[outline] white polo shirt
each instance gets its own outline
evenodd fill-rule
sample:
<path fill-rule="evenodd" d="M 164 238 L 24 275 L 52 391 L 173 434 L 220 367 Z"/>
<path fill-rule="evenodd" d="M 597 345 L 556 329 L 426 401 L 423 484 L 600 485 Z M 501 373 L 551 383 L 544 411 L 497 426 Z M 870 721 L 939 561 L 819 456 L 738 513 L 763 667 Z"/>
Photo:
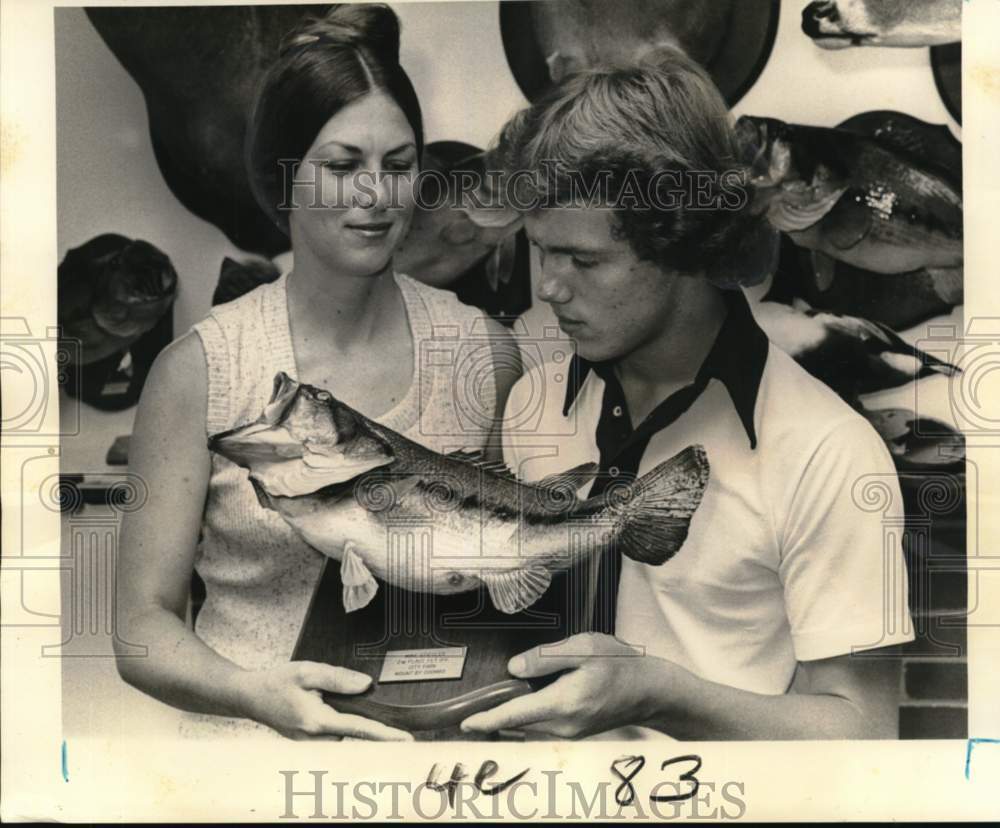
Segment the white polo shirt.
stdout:
<path fill-rule="evenodd" d="M 704 445 L 710 466 L 710 480 L 683 546 L 672 559 L 659 566 L 623 559 L 617 600 L 616 635 L 652 655 L 666 658 L 707 680 L 765 695 L 787 692 L 798 663 L 901 643 L 914 639 L 908 607 L 906 568 L 900 546 L 902 502 L 894 465 L 884 443 L 867 421 L 764 337 L 754 366 L 753 348 L 740 348 L 740 338 L 753 322 L 741 293 L 735 303 L 744 329 L 729 330 L 728 343 L 717 342 L 713 352 L 732 364 L 714 373 L 687 411 L 651 436 L 638 466 L 639 477 L 691 444 Z M 593 368 L 566 392 L 579 361 L 537 364 L 514 385 L 505 410 L 505 459 L 519 478 L 531 481 L 600 458 L 596 431 L 605 401 L 605 382 Z"/>

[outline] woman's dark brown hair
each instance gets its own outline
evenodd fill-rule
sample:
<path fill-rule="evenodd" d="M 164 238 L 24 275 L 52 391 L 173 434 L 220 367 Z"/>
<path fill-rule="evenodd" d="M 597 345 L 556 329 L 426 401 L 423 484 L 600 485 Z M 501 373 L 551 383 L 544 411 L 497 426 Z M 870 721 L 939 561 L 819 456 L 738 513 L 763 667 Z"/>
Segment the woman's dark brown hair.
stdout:
<path fill-rule="evenodd" d="M 252 188 L 259 205 L 287 235 L 288 214 L 278 206 L 291 204 L 291 165 L 301 160 L 323 125 L 346 105 L 376 90 L 386 93 L 400 107 L 413 130 L 419 158 L 423 148 L 422 114 L 413 85 L 399 62 L 400 25 L 394 11 L 382 4 L 349 4 L 336 7 L 323 18 L 310 20 L 289 35 L 279 54 L 262 79 L 250 122 L 246 145 L 246 163 Z"/>

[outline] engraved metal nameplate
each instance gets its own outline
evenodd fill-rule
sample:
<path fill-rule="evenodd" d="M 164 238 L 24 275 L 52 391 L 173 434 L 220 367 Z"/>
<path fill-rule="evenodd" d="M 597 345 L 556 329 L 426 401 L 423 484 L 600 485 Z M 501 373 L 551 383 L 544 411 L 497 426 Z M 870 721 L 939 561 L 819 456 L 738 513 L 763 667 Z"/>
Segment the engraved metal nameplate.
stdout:
<path fill-rule="evenodd" d="M 467 652 L 467 647 L 436 648 L 386 651 L 381 672 L 378 680 L 380 684 L 385 683 L 461 679 Z"/>

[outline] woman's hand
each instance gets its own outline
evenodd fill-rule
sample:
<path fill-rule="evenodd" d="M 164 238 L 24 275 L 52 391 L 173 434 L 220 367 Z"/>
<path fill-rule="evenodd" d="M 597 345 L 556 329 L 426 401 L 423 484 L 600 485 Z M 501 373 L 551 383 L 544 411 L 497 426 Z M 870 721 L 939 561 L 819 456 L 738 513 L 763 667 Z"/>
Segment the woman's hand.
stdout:
<path fill-rule="evenodd" d="M 344 668 L 308 661 L 296 661 L 265 670 L 246 673 L 239 678 L 243 682 L 249 717 L 264 724 L 291 739 L 334 739 L 346 737 L 384 741 L 412 740 L 412 736 L 408 733 L 356 715 L 340 713 L 323 701 L 321 691 L 343 694 L 357 694 L 365 691 L 371 683 L 370 676 Z"/>
<path fill-rule="evenodd" d="M 537 732 L 564 738 L 583 737 L 628 724 L 642 724 L 648 713 L 651 687 L 665 679 L 669 662 L 647 655 L 615 638 L 604 634 L 585 633 L 572 636 L 556 644 L 534 648 L 511 659 L 508 666 L 511 673 L 522 679 L 567 671 L 551 684 L 536 692 L 511 700 L 491 710 L 476 714 L 462 722 L 462 731 L 493 732 L 502 728 Z"/>

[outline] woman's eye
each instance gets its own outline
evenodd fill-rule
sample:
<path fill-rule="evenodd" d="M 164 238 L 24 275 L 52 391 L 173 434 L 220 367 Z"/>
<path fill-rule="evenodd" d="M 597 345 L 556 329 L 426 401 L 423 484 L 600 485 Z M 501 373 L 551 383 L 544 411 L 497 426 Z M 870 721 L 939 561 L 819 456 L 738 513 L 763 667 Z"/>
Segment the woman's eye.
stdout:
<path fill-rule="evenodd" d="M 386 167 L 387 171 L 393 173 L 402 173 L 409 172 L 412 168 L 412 162 L 406 161 L 396 161 L 392 162 L 387 162 Z"/>
<path fill-rule="evenodd" d="M 323 167 L 333 172 L 348 172 L 354 169 L 356 165 L 356 162 L 350 161 L 325 161 L 321 163 Z"/>

